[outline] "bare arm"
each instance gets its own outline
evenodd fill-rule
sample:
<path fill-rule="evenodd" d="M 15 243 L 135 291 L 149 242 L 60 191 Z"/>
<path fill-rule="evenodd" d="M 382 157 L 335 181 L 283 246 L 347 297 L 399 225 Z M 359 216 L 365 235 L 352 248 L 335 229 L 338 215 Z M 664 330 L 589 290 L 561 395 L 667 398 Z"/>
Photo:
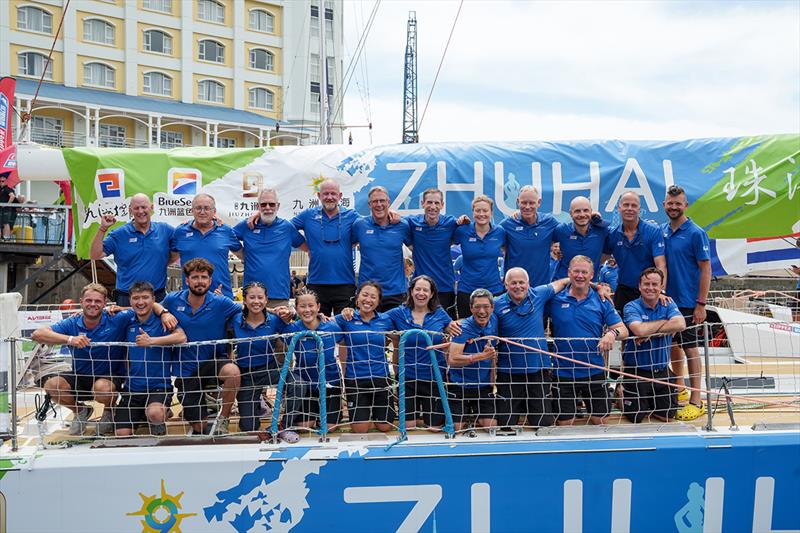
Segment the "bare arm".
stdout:
<path fill-rule="evenodd" d="M 102 259 L 105 255 L 103 247 L 103 241 L 106 233 L 111 226 L 116 223 L 116 218 L 112 215 L 103 215 L 100 224 L 98 232 L 95 235 L 92 241 L 90 249 L 90 259 L 95 260 Z"/>
<path fill-rule="evenodd" d="M 564 278 L 555 280 L 550 283 L 556 293 L 560 292 L 564 289 L 569 285 L 569 278 Z"/>
<path fill-rule="evenodd" d="M 448 353 L 448 365 L 455 367 L 463 367 L 480 361 L 494 358 L 496 355 L 496 351 L 491 341 L 486 343 L 483 351 L 477 354 L 464 354 L 464 344 L 452 343 L 450 345 Z"/>
<path fill-rule="evenodd" d="M 57 333 L 52 330 L 50 326 L 41 326 L 32 333 L 31 338 L 37 343 L 49 345 L 66 345 L 70 336 Z"/>
<path fill-rule="evenodd" d="M 598 345 L 599 352 L 608 352 L 613 346 L 614 341 L 618 340 L 622 340 L 628 337 L 628 331 L 623 322 L 618 323 L 610 326 L 600 339 Z"/>
<path fill-rule="evenodd" d="M 667 280 L 668 274 L 667 265 L 665 256 L 658 256 L 654 257 L 654 261 L 655 267 L 662 271 L 664 275 L 664 279 L 663 281 L 662 288 L 666 288 L 667 284 Z"/>
<path fill-rule="evenodd" d="M 666 320 L 659 320 L 648 322 L 641 322 L 637 321 L 629 324 L 629 328 L 631 333 L 636 336 L 646 336 L 658 334 L 667 334 L 682 331 L 686 328 L 685 318 L 679 315 Z"/>
<path fill-rule="evenodd" d="M 696 304 L 693 315 L 693 324 L 702 324 L 706 319 L 706 311 L 705 304 L 710 286 L 711 278 L 711 266 L 710 261 L 701 261 L 697 263 L 700 270 L 700 276 L 698 293 L 697 298 L 697 302 L 703 302 L 703 304 Z"/>
<path fill-rule="evenodd" d="M 180 256 L 179 252 L 175 251 L 171 251 L 170 254 L 169 261 L 168 259 L 168 264 L 171 265 L 179 263 L 180 257 Z"/>

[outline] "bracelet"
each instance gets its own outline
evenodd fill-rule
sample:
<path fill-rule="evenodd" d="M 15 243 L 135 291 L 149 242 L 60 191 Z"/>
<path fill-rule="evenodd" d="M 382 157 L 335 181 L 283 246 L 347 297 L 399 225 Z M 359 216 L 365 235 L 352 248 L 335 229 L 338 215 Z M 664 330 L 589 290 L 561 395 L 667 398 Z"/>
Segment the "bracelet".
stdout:
<path fill-rule="evenodd" d="M 701 306 L 704 307 L 706 306 L 706 301 L 696 300 L 696 304 Z"/>
<path fill-rule="evenodd" d="M 69 345 L 71 345 L 72 339 L 73 341 L 73 336 L 69 336 L 66 344 Z"/>
<path fill-rule="evenodd" d="M 615 336 L 615 338 L 619 337 L 620 333 L 617 329 L 609 329 L 606 333 L 612 332 Z"/>

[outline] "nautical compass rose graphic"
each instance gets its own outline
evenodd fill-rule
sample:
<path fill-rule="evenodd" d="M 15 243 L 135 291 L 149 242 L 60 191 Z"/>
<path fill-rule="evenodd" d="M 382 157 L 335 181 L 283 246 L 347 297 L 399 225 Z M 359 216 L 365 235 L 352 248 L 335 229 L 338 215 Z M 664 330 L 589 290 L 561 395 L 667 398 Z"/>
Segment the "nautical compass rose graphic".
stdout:
<path fill-rule="evenodd" d="M 180 525 L 182 520 L 187 517 L 196 516 L 196 513 L 178 513 L 181 508 L 180 500 L 185 493 L 181 492 L 176 495 L 171 495 L 165 491 L 165 483 L 162 478 L 160 496 L 156 495 L 148 496 L 140 492 L 139 495 L 143 501 L 142 506 L 138 511 L 127 513 L 127 516 L 142 516 L 142 533 L 181 533 Z"/>

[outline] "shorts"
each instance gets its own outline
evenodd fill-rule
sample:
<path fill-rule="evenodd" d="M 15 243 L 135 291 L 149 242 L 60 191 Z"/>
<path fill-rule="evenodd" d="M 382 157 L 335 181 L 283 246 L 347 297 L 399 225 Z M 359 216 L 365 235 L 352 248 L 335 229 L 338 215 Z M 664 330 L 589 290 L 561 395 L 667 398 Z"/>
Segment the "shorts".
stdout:
<path fill-rule="evenodd" d="M 622 317 L 623 316 L 624 306 L 628 303 L 635 300 L 640 297 L 640 293 L 638 289 L 621 284 L 618 284 L 617 290 L 614 293 L 614 307 Z"/>
<path fill-rule="evenodd" d="M 74 395 L 77 402 L 93 401 L 94 397 L 93 387 L 95 382 L 100 379 L 108 380 L 112 382 L 115 391 L 119 392 L 122 388 L 123 379 L 118 377 L 106 376 L 97 376 L 67 373 L 69 374 L 59 374 L 53 377 L 61 377 L 68 383 Z"/>
<path fill-rule="evenodd" d="M 354 307 L 354 297 L 356 289 L 355 284 L 308 284 L 307 287 L 317 294 L 320 304 L 320 311 L 326 316 L 331 316 L 331 314 L 339 314 L 345 307 Z"/>
<path fill-rule="evenodd" d="M 381 298 L 381 303 L 379 307 L 379 312 L 385 312 L 404 303 L 406 296 L 405 292 L 404 294 L 386 295 Z"/>
<path fill-rule="evenodd" d="M 236 396 L 240 418 L 239 427 L 241 431 L 255 431 L 260 428 L 261 398 L 264 388 L 270 386 L 276 386 L 279 380 L 280 370 L 276 368 L 270 368 L 266 366 L 251 368 L 241 368 L 241 384 Z"/>
<path fill-rule="evenodd" d="M 604 373 L 584 378 L 567 378 L 556 376 L 553 386 L 553 403 L 557 420 L 572 420 L 578 415 L 578 399 L 582 399 L 590 416 L 606 417 L 610 412 L 612 406 Z"/>
<path fill-rule="evenodd" d="M 538 372 L 513 374 L 498 372 L 496 379 L 496 389 L 495 402 L 498 425 L 503 426 L 519 425 L 523 417 L 527 419 L 527 425 L 536 427 L 549 426 L 553 424 L 551 392 L 551 378 L 549 370 L 542 370 Z"/>
<path fill-rule="evenodd" d="M 686 308 L 680 307 L 679 312 L 684 316 L 686 323 L 686 329 L 680 332 L 675 333 L 673 337 L 673 342 L 682 348 L 696 348 L 703 344 L 704 338 L 703 325 L 697 325 L 693 323 L 694 308 Z"/>
<path fill-rule="evenodd" d="M 318 421 L 320 417 L 319 387 L 317 383 L 295 380 L 287 381 L 286 390 L 286 415 L 284 419 L 284 425 L 286 429 L 295 427 L 301 422 Z M 339 385 L 332 386 L 326 383 L 326 420 L 328 425 L 336 425 L 340 423 L 342 418 L 342 406 L 341 401 L 342 391 Z"/>
<path fill-rule="evenodd" d="M 0 225 L 6 225 L 13 226 L 16 218 L 16 208 L 12 207 L 0 207 Z"/>
<path fill-rule="evenodd" d="M 623 384 L 622 410 L 625 417 L 633 423 L 637 423 L 651 415 L 657 415 L 664 418 L 673 419 L 678 409 L 677 394 L 677 389 L 661 383 L 655 383 L 630 378 L 626 378 Z M 675 376 L 666 368 L 654 371 L 634 368 L 630 371 L 635 375 L 673 383 L 677 381 Z"/>
<path fill-rule="evenodd" d="M 159 403 L 163 405 L 167 408 L 171 406 L 172 391 L 160 391 L 140 392 L 124 391 L 119 404 L 114 410 L 114 425 L 115 429 L 122 429 L 127 428 L 134 429 L 137 423 L 147 422 L 146 411 L 146 407 L 154 403 Z"/>
<path fill-rule="evenodd" d="M 440 304 L 452 319 L 455 320 L 457 317 L 456 301 L 456 297 L 455 292 L 452 291 L 448 292 L 438 292 L 438 300 Z"/>
<path fill-rule="evenodd" d="M 190 423 L 197 423 L 207 419 L 207 408 L 205 400 L 205 389 L 209 387 L 218 387 L 221 383 L 218 376 L 221 369 L 227 364 L 236 364 L 229 360 L 217 359 L 212 359 L 200 363 L 198 368 L 193 375 L 176 378 L 175 383 L 178 390 L 178 397 L 183 409 L 183 419 Z"/>
<path fill-rule="evenodd" d="M 453 418 L 454 423 L 462 423 L 466 417 L 473 415 L 479 419 L 486 418 L 491 419 L 495 417 L 495 397 L 492 390 L 494 388 L 490 385 L 479 387 L 465 387 L 455 384 L 448 384 L 448 400 Z"/>
<path fill-rule="evenodd" d="M 406 382 L 404 387 L 405 397 L 405 405 L 406 421 L 412 421 L 418 419 L 422 419 L 424 424 L 429 427 L 440 427 L 444 425 L 445 420 L 443 407 L 437 383 L 435 381 L 423 380 L 411 380 Z"/>
<path fill-rule="evenodd" d="M 374 377 L 365 379 L 345 379 L 347 404 L 350 423 L 374 421 L 373 422 L 394 424 L 396 417 L 394 396 L 389 378 L 381 377 Z"/>

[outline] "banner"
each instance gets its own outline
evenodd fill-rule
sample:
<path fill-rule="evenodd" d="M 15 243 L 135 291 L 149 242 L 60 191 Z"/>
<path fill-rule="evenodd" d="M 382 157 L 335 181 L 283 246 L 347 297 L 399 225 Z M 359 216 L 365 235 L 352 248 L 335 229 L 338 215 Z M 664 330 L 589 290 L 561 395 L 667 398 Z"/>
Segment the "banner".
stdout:
<path fill-rule="evenodd" d="M 15 92 L 16 80 L 11 77 L 2 77 L 0 80 L 0 175 L 5 175 L 7 178 L 7 186 L 14 188 L 19 181 L 16 169 L 16 150 L 13 144 L 12 131 L 14 96 Z"/>
<path fill-rule="evenodd" d="M 785 237 L 800 233 L 800 198 L 795 198 L 800 184 L 800 134 L 740 138 L 704 139 L 674 142 L 646 141 L 517 142 L 513 143 L 443 143 L 392 145 L 359 149 L 346 145 L 237 149 L 191 148 L 167 150 L 141 150 L 84 148 L 63 150 L 76 194 L 75 215 L 79 256 L 86 257 L 102 213 L 112 212 L 122 221 L 128 220 L 127 203 L 132 195 L 142 191 L 153 199 L 156 219 L 177 225 L 190 217 L 189 207 L 194 194 L 203 191 L 216 198 L 218 217 L 232 224 L 255 212 L 258 190 L 271 187 L 279 192 L 280 216 L 288 218 L 308 207 L 317 206 L 316 189 L 323 179 L 334 178 L 339 182 L 344 196 L 342 204 L 367 215 L 367 191 L 376 184 L 388 188 L 393 208 L 403 214 L 418 214 L 422 191 L 433 186 L 446 193 L 446 211 L 451 214 L 471 213 L 471 200 L 480 193 L 494 198 L 496 221 L 515 211 L 515 199 L 522 185 L 534 185 L 543 193 L 541 210 L 567 221 L 570 200 L 582 194 L 612 223 L 619 221 L 616 205 L 623 192 L 633 191 L 641 196 L 642 218 L 660 223 L 667 221 L 661 203 L 669 186 L 676 184 L 685 188 L 690 205 L 687 213 L 714 238 L 739 240 Z M 777 254 L 778 263 L 794 261 L 800 254 L 794 247 L 794 252 Z M 717 273 L 734 273 L 718 260 Z M 733 270 L 750 269 L 749 260 Z"/>

